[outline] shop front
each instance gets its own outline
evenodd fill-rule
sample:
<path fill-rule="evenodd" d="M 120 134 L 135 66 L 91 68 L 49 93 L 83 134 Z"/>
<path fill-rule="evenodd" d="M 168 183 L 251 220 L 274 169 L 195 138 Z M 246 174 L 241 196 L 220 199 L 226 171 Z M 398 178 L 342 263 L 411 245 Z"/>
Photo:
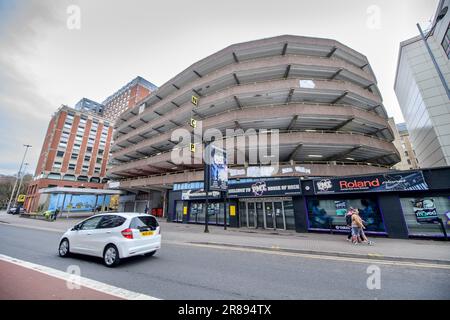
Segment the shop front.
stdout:
<path fill-rule="evenodd" d="M 209 192 L 209 224 L 223 225 L 226 214 L 228 225 L 238 228 L 282 230 L 294 230 L 301 232 L 349 233 L 345 217 L 351 208 L 358 209 L 362 218 L 366 224 L 366 232 L 371 235 L 405 239 L 418 237 L 441 238 L 450 231 L 450 167 L 411 171 L 391 171 L 384 174 L 346 177 L 307 179 L 301 179 L 296 177 L 282 178 L 251 178 L 243 180 L 230 180 L 227 194 L 216 192 Z M 169 220 L 175 222 L 203 224 L 205 220 L 205 204 L 206 194 L 202 189 L 202 182 L 186 183 L 169 193 Z"/>

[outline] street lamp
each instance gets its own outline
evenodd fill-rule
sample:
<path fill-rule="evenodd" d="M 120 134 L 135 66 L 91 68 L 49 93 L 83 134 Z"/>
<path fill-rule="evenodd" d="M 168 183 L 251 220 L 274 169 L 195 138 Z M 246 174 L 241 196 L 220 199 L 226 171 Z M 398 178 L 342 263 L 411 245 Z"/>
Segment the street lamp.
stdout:
<path fill-rule="evenodd" d="M 419 23 L 417 23 L 417 26 L 420 33 L 422 39 L 427 49 L 441 81 L 446 91 L 446 93 L 450 101 L 450 90 L 445 78 L 441 70 L 431 49 L 428 43 L 428 37 L 432 34 L 436 27 L 438 22 L 442 20 L 446 15 L 448 11 L 448 7 L 446 5 L 440 12 L 436 18 L 436 20 L 434 24 L 428 33 L 426 37 Z"/>
<path fill-rule="evenodd" d="M 20 173 L 21 177 L 18 189 L 14 199 L 15 203 L 16 206 L 17 204 L 17 200 L 21 190 L 23 183 L 24 176 L 26 175 L 26 169 L 29 164 L 30 163 L 25 163 L 23 172 Z"/>
<path fill-rule="evenodd" d="M 7 214 L 9 211 L 11 206 L 11 202 L 13 201 L 15 193 L 16 193 L 16 189 L 22 168 L 24 164 L 25 158 L 28 151 L 28 149 L 32 147 L 31 145 L 22 145 L 26 148 L 24 154 L 16 180 L 12 191 L 11 196 L 8 203 L 7 210 Z"/>

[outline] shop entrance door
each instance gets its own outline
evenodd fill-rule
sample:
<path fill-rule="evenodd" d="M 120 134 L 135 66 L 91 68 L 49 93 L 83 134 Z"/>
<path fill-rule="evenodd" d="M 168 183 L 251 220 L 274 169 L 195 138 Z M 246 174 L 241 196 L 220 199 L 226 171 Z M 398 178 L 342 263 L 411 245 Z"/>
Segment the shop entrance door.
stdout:
<path fill-rule="evenodd" d="M 275 225 L 274 218 L 275 220 L 274 213 L 274 207 L 272 202 L 264 202 L 265 218 L 265 228 L 268 229 L 275 229 Z"/>
<path fill-rule="evenodd" d="M 286 230 L 285 219 L 285 214 L 283 204 L 283 202 L 274 202 L 274 209 L 275 225 L 275 229 L 281 229 Z"/>
<path fill-rule="evenodd" d="M 251 202 L 247 203 L 248 221 L 248 227 L 251 228 L 256 228 L 256 205 L 254 202 Z"/>
<path fill-rule="evenodd" d="M 244 201 L 240 203 L 240 227 L 271 229 L 277 229 L 286 230 L 286 222 L 283 199 L 277 198 L 272 201 L 268 198 L 254 201 Z"/>

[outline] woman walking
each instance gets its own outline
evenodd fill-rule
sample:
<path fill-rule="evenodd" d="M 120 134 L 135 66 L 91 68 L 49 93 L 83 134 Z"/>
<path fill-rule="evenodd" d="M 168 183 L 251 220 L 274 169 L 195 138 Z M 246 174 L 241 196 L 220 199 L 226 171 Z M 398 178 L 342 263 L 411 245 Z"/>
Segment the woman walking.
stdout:
<path fill-rule="evenodd" d="M 359 214 L 359 210 L 355 209 L 352 215 L 352 222 L 351 226 L 352 230 L 352 240 L 353 244 L 357 245 L 359 243 L 363 242 L 368 244 L 369 245 L 373 245 L 373 242 L 368 240 L 364 232 L 365 226 L 364 227 L 364 222 L 361 218 Z"/>

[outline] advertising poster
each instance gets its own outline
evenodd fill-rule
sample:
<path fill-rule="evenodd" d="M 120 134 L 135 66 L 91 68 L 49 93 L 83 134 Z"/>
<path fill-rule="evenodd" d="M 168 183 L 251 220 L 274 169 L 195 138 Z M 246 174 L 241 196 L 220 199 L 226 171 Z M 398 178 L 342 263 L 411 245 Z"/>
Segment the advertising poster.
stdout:
<path fill-rule="evenodd" d="M 228 175 L 227 156 L 226 151 L 212 145 L 211 144 L 210 149 L 211 155 L 210 153 L 209 176 L 209 190 L 214 191 L 227 191 L 228 187 Z"/>
<path fill-rule="evenodd" d="M 438 215 L 435 204 L 434 199 L 417 199 L 413 201 L 414 212 L 418 223 L 432 223 L 437 220 L 438 216 Z"/>
<path fill-rule="evenodd" d="M 412 191 L 429 190 L 421 171 L 416 172 L 396 173 L 380 175 L 346 178 L 327 178 L 314 180 L 314 188 L 315 194 L 328 194 L 339 193 L 362 192 Z"/>
<path fill-rule="evenodd" d="M 289 178 L 291 179 L 269 180 L 260 180 L 252 182 L 237 183 L 231 185 L 228 191 L 228 198 L 247 198 L 256 197 L 279 196 L 286 196 L 299 195 L 301 194 L 300 179 L 296 178 Z"/>
<path fill-rule="evenodd" d="M 347 213 L 347 205 L 346 201 L 335 201 L 336 213 L 337 216 L 345 216 Z"/>

